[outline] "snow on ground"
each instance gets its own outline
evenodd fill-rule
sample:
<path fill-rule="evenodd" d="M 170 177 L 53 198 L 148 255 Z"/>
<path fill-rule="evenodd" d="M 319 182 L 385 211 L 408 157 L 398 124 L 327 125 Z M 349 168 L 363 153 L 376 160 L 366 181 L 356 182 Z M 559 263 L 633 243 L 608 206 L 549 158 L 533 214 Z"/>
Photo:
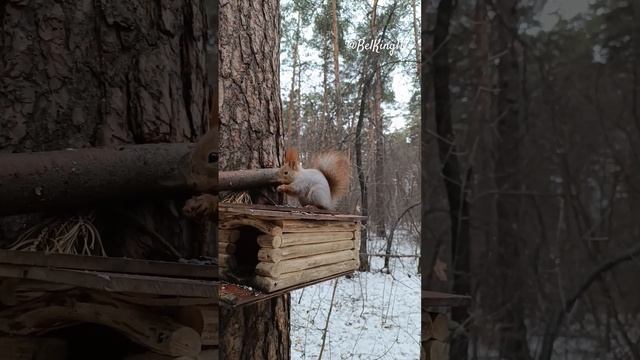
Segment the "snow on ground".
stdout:
<path fill-rule="evenodd" d="M 372 359 L 415 360 L 419 359 L 420 339 L 420 276 L 417 270 L 417 258 L 397 258 L 390 261 L 391 274 L 382 273 L 384 258 L 375 256 L 371 260 L 371 272 L 363 273 L 356 272 L 352 278 L 340 277 L 338 281 L 332 311 L 330 315 L 322 359 Z M 291 335 L 292 345 L 291 354 L 293 359 L 318 359 L 322 343 L 323 330 L 326 322 L 334 286 L 336 280 L 331 280 L 292 292 L 291 303 Z M 415 254 L 416 246 L 404 233 L 396 233 L 397 244 L 392 251 L 393 254 Z M 383 253 L 383 239 L 371 239 L 369 245 L 370 253 Z"/>

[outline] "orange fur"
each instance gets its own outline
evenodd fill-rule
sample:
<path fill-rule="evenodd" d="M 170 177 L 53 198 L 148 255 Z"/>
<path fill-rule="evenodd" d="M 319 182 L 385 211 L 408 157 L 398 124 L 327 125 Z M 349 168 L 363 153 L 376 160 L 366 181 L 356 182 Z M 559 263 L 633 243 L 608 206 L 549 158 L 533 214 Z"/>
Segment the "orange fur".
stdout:
<path fill-rule="evenodd" d="M 294 170 L 298 170 L 299 166 L 299 154 L 297 150 L 293 148 L 290 148 L 286 150 L 285 155 L 285 162 L 290 168 Z"/>
<path fill-rule="evenodd" d="M 351 171 L 349 157 L 342 153 L 335 151 L 329 151 L 314 156 L 312 163 L 312 167 L 322 172 L 329 184 L 331 192 L 332 200 L 337 200 L 346 194 L 348 190 Z"/>

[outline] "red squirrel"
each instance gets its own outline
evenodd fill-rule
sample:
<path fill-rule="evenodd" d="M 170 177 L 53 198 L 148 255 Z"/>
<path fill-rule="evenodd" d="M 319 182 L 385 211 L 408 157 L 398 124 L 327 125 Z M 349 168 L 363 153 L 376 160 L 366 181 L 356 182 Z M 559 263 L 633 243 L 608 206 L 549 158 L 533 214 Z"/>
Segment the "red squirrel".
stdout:
<path fill-rule="evenodd" d="M 314 206 L 321 209 L 331 210 L 335 209 L 338 200 L 346 194 L 348 190 L 351 169 L 349 157 L 339 152 L 332 151 L 318 154 L 312 160 L 312 168 L 306 170 L 300 165 L 298 152 L 294 149 L 288 149 L 285 154 L 285 164 L 278 170 L 278 181 L 283 184 L 277 187 L 278 191 L 296 197 L 302 206 Z"/>

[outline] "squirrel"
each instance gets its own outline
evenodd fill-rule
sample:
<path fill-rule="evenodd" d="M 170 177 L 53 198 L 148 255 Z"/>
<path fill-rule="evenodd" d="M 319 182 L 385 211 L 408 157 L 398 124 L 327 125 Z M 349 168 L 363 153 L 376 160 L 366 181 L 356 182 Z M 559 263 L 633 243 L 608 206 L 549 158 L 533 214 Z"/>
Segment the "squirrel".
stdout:
<path fill-rule="evenodd" d="M 339 199 L 343 197 L 348 190 L 350 175 L 350 160 L 346 155 L 336 151 L 325 152 L 316 155 L 312 160 L 312 168 L 306 170 L 300 165 L 298 152 L 294 149 L 287 149 L 285 156 L 285 163 L 278 171 L 278 182 L 282 184 L 277 187 L 278 191 L 296 197 L 302 206 L 314 206 L 321 209 L 334 210 Z"/>

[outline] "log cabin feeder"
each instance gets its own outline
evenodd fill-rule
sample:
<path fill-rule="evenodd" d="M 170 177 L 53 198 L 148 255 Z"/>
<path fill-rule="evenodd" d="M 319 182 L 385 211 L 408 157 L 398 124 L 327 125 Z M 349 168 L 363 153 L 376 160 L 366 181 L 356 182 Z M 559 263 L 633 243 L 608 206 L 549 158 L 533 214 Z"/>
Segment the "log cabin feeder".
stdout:
<path fill-rule="evenodd" d="M 190 359 L 211 358 L 218 347 L 218 315 L 219 283 L 217 279 L 217 266 L 120 258 L 5 250 L 0 249 L 0 359 L 14 360 L 27 359 L 65 359 L 90 358 L 79 354 L 100 351 L 104 356 L 98 358 L 122 358 L 120 353 L 130 350 L 161 357 L 134 357 L 141 359 L 186 357 Z M 100 333 L 114 341 L 121 338 L 127 341 L 117 341 L 118 346 L 100 348 L 104 339 L 89 334 Z M 64 356 L 67 349 L 77 355 Z"/>
<path fill-rule="evenodd" d="M 352 272 L 359 267 L 359 254 L 361 223 L 362 216 L 339 214 L 326 211 L 280 206 L 274 206 L 219 203 L 219 266 L 221 279 L 227 279 L 254 287 L 267 293 L 307 286 L 317 282 L 341 276 Z"/>
<path fill-rule="evenodd" d="M 422 290 L 421 298 L 422 321 L 421 328 L 421 359 L 426 360 L 448 360 L 451 337 L 451 323 L 447 314 L 451 308 L 459 307 L 464 308 L 471 306 L 471 299 L 469 296 Z"/>

